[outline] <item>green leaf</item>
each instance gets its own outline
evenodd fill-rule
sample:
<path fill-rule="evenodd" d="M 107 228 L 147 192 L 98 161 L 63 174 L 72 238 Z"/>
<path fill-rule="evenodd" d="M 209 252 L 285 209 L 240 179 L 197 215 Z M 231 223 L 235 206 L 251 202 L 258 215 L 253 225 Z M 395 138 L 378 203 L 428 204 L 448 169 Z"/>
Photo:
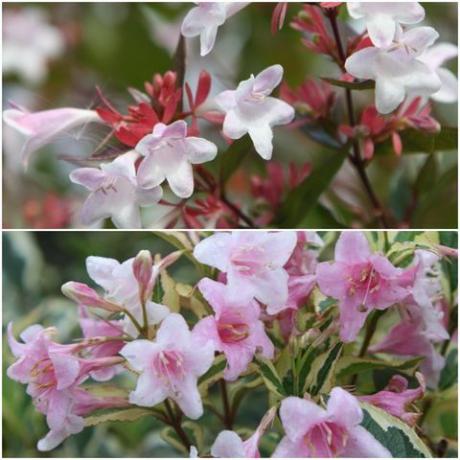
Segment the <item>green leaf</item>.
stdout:
<path fill-rule="evenodd" d="M 412 129 L 404 131 L 401 135 L 403 146 L 403 154 L 425 153 L 432 154 L 436 152 L 450 152 L 455 153 L 458 149 L 458 145 L 457 141 L 458 137 L 458 129 L 455 127 L 444 126 L 439 133 L 433 134 L 428 134 Z M 390 139 L 378 145 L 376 149 L 376 154 L 394 154 L 394 148 Z"/>
<path fill-rule="evenodd" d="M 220 354 L 215 359 L 213 364 L 209 370 L 203 375 L 199 378 L 198 382 L 198 386 L 199 390 L 202 395 L 207 393 L 208 388 L 223 377 L 223 373 L 227 363 L 225 356 L 226 355 Z"/>
<path fill-rule="evenodd" d="M 259 355 L 255 358 L 258 365 L 260 373 L 263 379 L 265 384 L 269 391 L 278 397 L 285 397 L 287 394 L 281 379 L 271 361 Z"/>
<path fill-rule="evenodd" d="M 326 352 L 319 356 L 313 361 L 310 372 L 304 384 L 304 392 L 307 392 L 314 397 L 320 393 L 328 393 L 334 385 L 336 373 L 335 372 L 335 367 L 340 356 L 343 346 L 342 342 L 338 342 Z"/>
<path fill-rule="evenodd" d="M 367 80 L 359 82 L 351 82 L 323 77 L 322 80 L 334 86 L 352 90 L 370 90 L 375 88 L 375 82 L 371 80 Z"/>
<path fill-rule="evenodd" d="M 457 382 L 458 378 L 458 349 L 452 349 L 446 358 L 446 363 L 441 373 L 439 387 L 440 390 L 446 390 Z"/>
<path fill-rule="evenodd" d="M 233 142 L 231 146 L 224 152 L 220 154 L 218 158 L 220 169 L 220 180 L 222 185 L 225 185 L 226 183 L 238 168 L 244 159 L 247 153 L 253 150 L 252 142 L 248 134 L 244 136 L 244 137 Z"/>
<path fill-rule="evenodd" d="M 413 429 L 399 419 L 376 407 L 366 403 L 360 403 L 363 410 L 364 418 L 361 425 L 368 431 L 384 446 L 390 451 L 393 457 L 398 458 L 421 458 L 432 457 L 432 455 L 426 446 Z"/>
<path fill-rule="evenodd" d="M 375 359 L 365 358 L 361 358 L 350 356 L 344 356 L 338 360 L 336 368 L 337 378 L 343 378 L 363 372 L 380 369 L 391 369 L 397 371 L 405 371 L 403 372 L 411 376 L 415 370 L 423 358 L 418 357 L 406 360 L 396 360 L 386 361 Z"/>
<path fill-rule="evenodd" d="M 323 155 L 313 164 L 313 168 L 311 174 L 296 188 L 289 192 L 279 211 L 277 225 L 282 228 L 292 228 L 299 227 L 302 221 L 306 219 L 309 214 L 316 206 L 321 195 L 328 187 L 330 183 L 340 169 L 347 157 L 345 150 L 330 152 L 325 151 Z"/>
<path fill-rule="evenodd" d="M 111 422 L 131 422 L 145 416 L 155 416 L 155 413 L 149 409 L 133 408 L 118 410 L 113 412 L 105 413 L 100 415 L 96 415 L 90 416 L 85 418 L 85 426 L 94 426 L 98 425 L 102 423 Z"/>

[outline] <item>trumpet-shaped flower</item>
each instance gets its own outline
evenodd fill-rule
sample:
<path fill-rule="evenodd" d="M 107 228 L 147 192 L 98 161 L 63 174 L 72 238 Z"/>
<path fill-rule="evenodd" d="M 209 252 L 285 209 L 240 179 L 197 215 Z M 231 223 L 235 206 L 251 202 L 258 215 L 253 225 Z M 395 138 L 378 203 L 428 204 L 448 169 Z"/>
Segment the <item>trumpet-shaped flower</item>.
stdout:
<path fill-rule="evenodd" d="M 441 89 L 430 97 L 436 101 L 444 103 L 452 103 L 457 101 L 458 97 L 458 80 L 455 74 L 449 69 L 442 67 L 445 62 L 458 56 L 458 47 L 450 43 L 439 43 L 424 51 L 424 52 L 419 58 L 419 60 L 426 64 L 432 71 L 436 72 L 441 82 Z"/>
<path fill-rule="evenodd" d="M 435 389 L 439 381 L 441 371 L 445 363 L 445 359 L 435 348 L 431 339 L 427 336 L 425 324 L 418 308 L 408 308 L 407 314 L 402 321 L 393 327 L 380 343 L 369 347 L 369 351 L 373 353 L 383 352 L 405 357 L 423 357 L 424 359 L 420 366 L 420 370 L 424 376 L 428 387 Z"/>
<path fill-rule="evenodd" d="M 133 266 L 135 261 L 134 257 L 121 263 L 114 259 L 94 256 L 87 257 L 86 265 L 87 271 L 91 279 L 104 289 L 106 299 L 125 308 L 138 322 L 142 324 L 143 318 L 143 313 L 139 295 L 139 283 L 135 276 Z M 147 321 L 149 325 L 154 325 L 158 324 L 169 314 L 169 310 L 166 306 L 147 300 L 145 304 L 147 315 Z M 132 322 L 129 317 L 125 317 L 123 331 L 133 337 L 137 337 L 139 333 Z M 150 284 L 152 288 L 159 273 L 160 268 L 162 264 L 157 265 L 153 265 L 151 275 Z"/>
<path fill-rule="evenodd" d="M 135 152 L 131 151 L 118 157 L 112 162 L 108 164 L 102 164 L 100 168 L 80 168 L 73 171 L 70 175 L 70 181 L 83 186 L 88 189 L 90 193 L 81 210 L 81 220 L 84 225 L 94 225 L 106 218 L 111 218 L 116 227 L 123 228 L 141 228 L 140 207 L 151 206 L 159 201 L 162 195 L 162 188 L 157 186 L 143 187 L 136 176 L 135 164 L 139 157 Z"/>
<path fill-rule="evenodd" d="M 393 266 L 384 256 L 372 253 L 365 235 L 360 232 L 343 232 L 337 242 L 335 249 L 335 259 L 334 263 L 324 262 L 319 264 L 317 268 L 317 279 L 320 290 L 325 295 L 338 299 L 340 312 L 340 337 L 345 342 L 350 342 L 354 340 L 362 327 L 369 313 L 374 309 L 383 310 L 405 299 L 410 294 L 409 285 L 413 278 L 413 269 L 404 270 Z"/>
<path fill-rule="evenodd" d="M 386 48 L 390 47 L 396 35 L 397 29 L 400 24 L 406 25 L 419 23 L 424 19 L 425 15 L 424 8 L 417 2 L 396 2 L 392 3 L 380 2 L 347 2 L 348 11 L 351 17 L 355 19 L 362 19 L 365 21 L 368 33 L 374 45 L 379 48 Z"/>
<path fill-rule="evenodd" d="M 23 342 L 17 342 L 13 335 L 11 322 L 8 326 L 8 343 L 13 354 L 18 360 L 7 369 L 7 377 L 28 385 L 27 392 L 33 399 L 36 407 L 39 411 L 46 415 L 50 432 L 38 444 L 38 449 L 44 451 L 51 450 L 59 444 L 67 437 L 83 430 L 84 426 L 84 420 L 82 416 L 94 410 L 109 407 L 118 407 L 126 405 L 127 401 L 120 398 L 96 398 L 78 386 L 93 372 L 114 364 L 119 358 L 82 359 L 74 355 L 81 345 L 61 345 L 52 341 L 51 337 L 55 329 L 45 329 L 39 325 L 33 325 L 22 332 L 20 336 Z"/>
<path fill-rule="evenodd" d="M 27 165 L 31 155 L 42 147 L 52 142 L 61 136 L 77 128 L 82 128 L 88 124 L 94 122 L 104 123 L 95 111 L 72 108 L 62 108 L 31 113 L 19 108 L 6 109 L 3 113 L 3 119 L 5 123 L 13 128 L 24 136 L 24 143 L 22 147 L 21 153 L 24 165 Z"/>
<path fill-rule="evenodd" d="M 227 90 L 216 96 L 216 103 L 226 113 L 223 125 L 223 131 L 226 136 L 232 139 L 239 139 L 248 133 L 257 152 L 264 160 L 271 160 L 273 148 L 273 126 L 289 124 L 294 118 L 295 114 L 294 108 L 285 102 L 269 96 L 281 82 L 283 75 L 283 68 L 279 65 L 274 65 L 264 70 L 256 76 L 252 76 L 247 80 L 240 82 L 236 90 Z"/>
<path fill-rule="evenodd" d="M 214 46 L 218 29 L 230 17 L 246 6 L 249 3 L 241 2 L 199 2 L 196 6 L 189 11 L 182 22 L 181 32 L 184 37 L 193 37 L 200 36 L 200 55 L 204 56 L 210 53 Z"/>
<path fill-rule="evenodd" d="M 86 307 L 80 305 L 79 310 L 79 322 L 85 339 L 103 338 L 107 338 L 107 342 L 97 343 L 94 346 L 88 347 L 89 356 L 93 358 L 101 358 L 113 356 L 117 356 L 124 345 L 124 343 L 121 339 L 117 340 L 123 333 L 123 322 L 119 320 L 104 320 L 90 317 Z M 117 365 L 109 367 L 105 367 L 91 372 L 90 375 L 95 381 L 107 381 L 114 377 L 119 372 L 122 370 L 122 366 Z"/>
<path fill-rule="evenodd" d="M 405 32 L 397 31 L 395 41 L 391 47 L 383 49 L 375 47 L 368 47 L 360 50 L 350 56 L 345 63 L 345 67 L 348 73 L 357 78 L 375 80 L 376 107 L 379 112 L 386 114 L 391 112 L 399 106 L 407 96 L 421 96 L 428 97 L 438 92 L 441 88 L 441 81 L 437 73 L 418 58 L 438 39 L 438 34 L 432 27 L 419 27 Z"/>
<path fill-rule="evenodd" d="M 410 406 L 414 401 L 423 397 L 425 390 L 425 384 L 423 376 L 420 373 L 416 374 L 419 381 L 419 387 L 412 389 L 408 389 L 408 382 L 406 378 L 400 375 L 394 375 L 386 387 L 382 390 L 372 395 L 360 396 L 357 398 L 361 401 L 366 402 L 379 407 L 394 416 L 399 418 L 411 426 L 415 426 L 420 414 L 416 412 L 411 411 Z"/>
<path fill-rule="evenodd" d="M 130 402 L 141 406 L 152 407 L 169 398 L 175 401 L 187 417 L 197 419 L 204 413 L 200 394 L 197 385 L 197 379 L 211 367 L 214 356 L 214 351 L 211 344 L 198 344 L 196 338 L 191 334 L 185 321 L 181 315 L 173 313 L 166 317 L 161 324 L 156 336 L 155 342 L 144 340 L 137 340 L 129 343 L 121 350 L 120 354 L 125 357 L 133 369 L 140 373 L 136 388 L 130 395 Z"/>
<path fill-rule="evenodd" d="M 273 457 L 283 458 L 288 457 L 379 457 L 391 457 L 390 452 L 375 439 L 373 435 L 360 425 L 363 419 L 363 413 L 358 401 L 354 396 L 339 387 L 335 387 L 331 392 L 325 410 L 311 401 L 295 397 L 288 397 L 282 401 L 280 409 L 280 416 L 286 436 L 282 439 L 275 451 Z"/>
<path fill-rule="evenodd" d="M 297 240 L 296 232 L 244 232 L 217 233 L 203 240 L 195 246 L 194 255 L 198 261 L 217 268 L 227 274 L 227 283 L 231 292 L 241 299 L 255 298 L 266 305 L 268 313 L 275 312 L 288 301 L 288 272 L 283 268 L 295 247 Z"/>
<path fill-rule="evenodd" d="M 159 123 L 155 125 L 153 132 L 140 140 L 135 149 L 139 153 L 145 157 L 140 165 L 138 173 L 138 181 L 141 186 L 147 189 L 159 186 L 166 179 L 172 190 L 178 197 L 187 198 L 192 195 L 194 186 L 192 164 L 201 164 L 213 160 L 217 154 L 217 148 L 215 144 L 202 138 L 194 137 L 187 137 L 187 126 L 184 120 L 179 120 L 169 125 Z"/>
<path fill-rule="evenodd" d="M 260 308 L 255 300 L 241 302 L 231 295 L 228 286 L 205 277 L 199 282 L 198 287 L 215 312 L 215 316 L 209 316 L 199 321 L 192 332 L 203 343 L 211 342 L 216 350 L 224 353 L 227 360 L 227 367 L 224 372 L 225 379 L 233 381 L 242 373 L 247 370 L 248 366 L 257 350 L 260 350 L 265 357 L 272 358 L 274 354 L 274 346 L 264 331 L 264 324 L 259 320 Z"/>

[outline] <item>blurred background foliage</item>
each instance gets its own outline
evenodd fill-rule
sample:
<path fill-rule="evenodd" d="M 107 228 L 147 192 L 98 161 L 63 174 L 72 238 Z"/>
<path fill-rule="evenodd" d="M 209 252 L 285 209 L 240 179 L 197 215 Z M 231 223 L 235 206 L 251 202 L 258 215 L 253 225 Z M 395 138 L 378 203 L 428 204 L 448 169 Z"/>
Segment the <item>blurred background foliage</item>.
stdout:
<path fill-rule="evenodd" d="M 86 273 L 85 259 L 91 255 L 115 258 L 122 261 L 134 256 L 143 248 L 164 256 L 175 249 L 154 233 L 110 231 L 98 232 L 70 232 L 6 232 L 3 239 L 3 332 L 8 322 L 13 321 L 16 333 L 35 323 L 57 327 L 60 341 L 65 344 L 80 336 L 76 305 L 63 296 L 60 291 L 61 285 L 70 280 L 93 284 Z M 7 378 L 5 369 L 14 361 L 3 333 L 3 457 L 172 457 L 182 455 L 164 441 L 160 434 L 164 426 L 153 418 L 146 417 L 134 422 L 114 422 L 102 424 L 71 437 L 56 449 L 48 453 L 39 453 L 35 444 L 47 431 L 45 419 L 34 408 L 24 386 Z M 420 406 L 427 412 L 422 427 L 433 443 L 429 446 L 443 456 L 456 457 L 457 435 L 457 345 L 452 341 L 447 350 L 447 363 L 441 378 L 441 389 L 430 393 Z M 236 428 L 254 430 L 268 407 L 267 392 L 263 385 L 250 392 L 241 405 L 236 420 Z M 457 233 L 450 232 L 400 232 L 397 237 L 400 242 L 417 240 L 420 245 L 442 243 L 457 248 Z M 381 389 L 388 383 L 389 375 L 383 370 L 362 372 L 359 377 L 360 390 L 371 393 Z M 200 279 L 196 269 L 187 258 L 183 257 L 169 269 L 170 275 L 177 281 L 193 284 Z M 222 427 L 221 423 L 208 409 L 197 424 L 203 431 L 206 445 L 210 445 Z M 319 232 L 326 243 L 321 255 L 321 260 L 331 260 L 338 232 Z M 278 441 L 277 434 L 273 432 L 263 437 L 261 448 L 263 454 L 269 455 Z M 457 285 L 457 264 L 446 260 L 444 270 L 451 286 Z M 384 334 L 395 319 L 396 312 L 389 312 L 377 334 Z M 210 389 L 210 397 L 215 407 L 220 407 L 221 401 L 217 384 Z M 127 389 L 133 384 L 120 375 L 116 383 Z M 378 246 L 385 241 L 382 233 L 374 232 L 374 240 Z M 411 384 L 417 385 L 414 378 Z"/>
<path fill-rule="evenodd" d="M 180 3 L 66 3 L 2 4 L 3 10 L 35 8 L 45 12 L 53 25 L 57 26 L 65 38 L 65 52 L 58 58 L 51 61 L 47 78 L 38 84 L 27 83 L 14 74 L 3 75 L 3 101 L 13 100 L 33 110 L 63 106 L 92 107 L 96 101 L 95 87 L 99 86 L 118 108 L 124 109 L 129 99 L 127 87 L 141 87 L 156 72 L 163 73 L 173 67 L 171 56 L 176 45 L 181 19 L 192 4 Z M 278 63 L 284 67 L 286 81 L 291 85 L 299 85 L 306 77 L 337 76 L 337 70 L 323 57 L 309 52 L 301 42 L 301 35 L 289 27 L 290 20 L 301 8 L 301 4 L 290 4 L 286 26 L 274 37 L 270 32 L 270 22 L 274 4 L 257 3 L 243 10 L 220 29 L 215 50 L 206 59 L 188 58 L 190 74 L 205 68 L 218 76 L 221 84 L 228 87 L 271 64 Z M 96 129 L 82 132 L 78 140 L 68 137 L 52 146 L 44 148 L 33 165 L 24 173 L 18 159 L 18 143 L 5 128 L 4 154 L 4 224 L 9 227 L 30 228 L 47 228 L 79 225 L 75 216 L 85 194 L 80 188 L 71 185 L 67 176 L 73 165 L 55 159 L 58 154 L 88 156 L 104 136 Z M 378 154 L 368 169 L 377 194 L 404 226 L 419 228 L 455 228 L 457 224 L 457 152 L 439 152 L 435 154 L 418 153 L 404 155 L 399 159 L 393 154 Z M 309 207 L 308 215 L 299 217 L 299 227 L 334 228 L 371 225 L 373 220 L 368 201 L 353 169 L 345 165 L 330 186 L 327 180 L 315 193 L 322 194 L 320 204 L 313 197 L 314 206 Z M 276 133 L 274 161 L 301 163 L 309 162 L 313 167 L 328 164 L 330 154 L 299 131 L 280 129 Z M 457 42 L 457 3 L 424 3 L 427 13 L 427 22 L 440 31 L 440 41 Z M 232 198 L 246 204 L 249 191 L 249 176 L 256 173 L 264 175 L 266 163 L 252 153 L 231 180 L 230 187 Z M 435 104 L 434 115 L 443 126 L 457 126 L 457 106 Z M 358 107 L 370 102 L 373 92 L 363 91 L 357 97 Z M 428 149 L 429 142 L 422 142 L 418 151 Z M 456 63 L 453 59 L 448 66 L 456 71 Z M 158 216 L 154 214 L 149 221 L 154 222 Z M 340 112 L 341 100 L 336 108 Z"/>

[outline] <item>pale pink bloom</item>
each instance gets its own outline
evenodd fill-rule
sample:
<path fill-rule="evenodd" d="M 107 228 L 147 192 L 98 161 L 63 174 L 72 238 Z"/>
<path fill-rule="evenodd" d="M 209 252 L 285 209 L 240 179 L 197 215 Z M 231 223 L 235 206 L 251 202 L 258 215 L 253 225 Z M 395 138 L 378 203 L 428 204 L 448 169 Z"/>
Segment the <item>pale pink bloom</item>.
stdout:
<path fill-rule="evenodd" d="M 194 188 L 193 171 L 192 164 L 201 164 L 213 160 L 217 154 L 217 148 L 215 144 L 202 138 L 194 137 L 187 137 L 187 126 L 185 121 L 179 120 L 169 125 L 158 123 L 154 126 L 153 133 L 143 137 L 135 147 L 136 151 L 145 157 L 139 167 L 138 174 L 138 181 L 141 186 L 148 189 L 159 186 L 165 179 L 177 197 L 186 198 L 191 196 Z"/>
<path fill-rule="evenodd" d="M 126 405 L 126 401 L 119 398 L 104 399 L 94 397 L 77 386 L 88 378 L 89 373 L 119 362 L 119 358 L 107 358 L 83 359 L 73 354 L 86 345 L 81 344 L 69 345 L 61 345 L 52 341 L 51 337 L 55 332 L 53 328 L 45 329 L 39 325 L 33 325 L 24 330 L 20 336 L 23 342 L 19 342 L 14 338 L 12 330 L 12 322 L 8 326 L 8 342 L 13 355 L 18 359 L 7 370 L 8 377 L 27 385 L 27 393 L 33 398 L 36 409 L 46 415 L 50 432 L 38 444 L 38 450 L 51 450 L 63 441 L 68 436 L 82 431 L 84 427 L 84 421 L 81 416 L 100 408 L 121 406 Z"/>
<path fill-rule="evenodd" d="M 403 357 L 424 357 L 420 369 L 426 380 L 428 388 L 436 388 L 438 384 L 441 372 L 445 363 L 445 359 L 436 349 L 432 341 L 427 337 L 425 325 L 419 308 L 407 307 L 404 319 L 399 323 L 393 327 L 380 343 L 379 343 L 368 348 L 371 353 L 388 353 Z"/>
<path fill-rule="evenodd" d="M 325 409 L 317 405 L 312 401 L 294 397 L 288 397 L 282 401 L 280 409 L 280 416 L 286 436 L 281 440 L 272 457 L 297 457 L 392 457 L 391 453 L 375 439 L 373 435 L 360 425 L 363 419 L 363 413 L 358 401 L 354 396 L 339 387 L 335 387 L 331 392 Z"/>
<path fill-rule="evenodd" d="M 30 113 L 18 107 L 16 108 L 8 109 L 3 112 L 3 119 L 5 123 L 13 128 L 24 136 L 24 143 L 21 150 L 18 154 L 22 155 L 24 165 L 27 165 L 31 155 L 42 147 L 53 142 L 53 141 L 77 128 L 83 129 L 88 124 L 93 122 L 104 123 L 95 111 L 72 108 L 61 108 Z"/>
<path fill-rule="evenodd" d="M 340 337 L 345 342 L 350 342 L 355 339 L 369 314 L 374 309 L 383 310 L 405 299 L 409 294 L 409 285 L 413 279 L 413 269 L 404 270 L 393 266 L 388 259 L 377 253 L 372 253 L 365 235 L 361 232 L 342 232 L 335 247 L 335 262 L 321 262 L 317 268 L 317 281 L 322 294 L 339 300 L 340 318 Z"/>
<path fill-rule="evenodd" d="M 294 250 L 297 240 L 296 232 L 255 232 L 243 231 L 230 233 L 217 233 L 201 241 L 194 249 L 194 257 L 202 263 L 218 268 L 221 272 L 226 273 L 227 283 L 231 292 L 241 299 L 249 299 L 253 297 L 267 305 L 268 314 L 276 311 L 279 307 L 286 304 L 288 297 L 288 274 L 283 267 L 286 263 Z"/>
<path fill-rule="evenodd" d="M 199 344 L 190 332 L 187 324 L 181 315 L 172 313 L 163 320 L 157 333 L 155 341 L 138 340 L 128 343 L 119 353 L 126 358 L 132 368 L 140 374 L 138 379 L 136 388 L 130 395 L 130 402 L 140 406 L 153 407 L 169 398 L 175 401 L 188 418 L 197 419 L 204 413 L 200 394 L 197 385 L 197 379 L 211 367 L 214 357 L 214 351 L 211 344 Z"/>
<path fill-rule="evenodd" d="M 260 453 L 258 447 L 261 438 L 271 423 L 276 414 L 276 408 L 272 408 L 265 414 L 256 430 L 247 440 L 243 441 L 239 435 L 235 431 L 225 430 L 220 432 L 211 448 L 211 455 L 216 458 L 260 458 Z"/>
<path fill-rule="evenodd" d="M 260 308 L 256 300 L 242 301 L 230 293 L 231 288 L 221 283 L 212 280 L 208 278 L 204 278 L 198 283 L 198 287 L 205 298 L 214 310 L 215 315 L 206 317 L 200 320 L 193 329 L 194 335 L 203 343 L 211 342 L 216 350 L 225 354 L 227 361 L 227 366 L 224 372 L 224 378 L 232 382 L 242 373 L 246 371 L 257 350 L 260 350 L 265 357 L 274 358 L 274 347 L 267 335 L 266 335 L 263 322 L 259 320 Z"/>
<path fill-rule="evenodd" d="M 248 2 L 200 2 L 188 12 L 183 21 L 181 29 L 182 35 L 189 38 L 193 37 L 200 36 L 200 42 L 201 46 L 200 50 L 201 57 L 210 53 L 214 46 L 218 29 L 230 17 L 246 6 Z"/>
<path fill-rule="evenodd" d="M 124 345 L 124 341 L 115 338 L 123 336 L 123 322 L 119 320 L 107 320 L 90 317 L 86 308 L 82 305 L 79 306 L 79 322 L 85 339 L 104 338 L 113 338 L 116 340 L 110 340 L 87 348 L 88 356 L 92 358 L 99 358 L 117 356 Z M 124 368 L 119 365 L 106 367 L 90 372 L 90 376 L 97 381 L 107 381 L 111 379 Z"/>
<path fill-rule="evenodd" d="M 417 2 L 347 2 L 348 11 L 351 17 L 355 19 L 364 19 L 369 36 L 375 46 L 381 48 L 386 48 L 390 47 L 394 39 L 399 25 L 415 24 L 421 22 L 425 16 L 424 8 Z"/>
<path fill-rule="evenodd" d="M 130 312 L 133 317 L 141 324 L 143 320 L 143 313 L 139 295 L 139 284 L 134 274 L 133 266 L 135 259 L 131 258 L 121 263 L 114 259 L 94 256 L 89 256 L 86 261 L 86 266 L 88 274 L 93 281 L 103 288 L 105 292 L 104 297 L 108 300 L 123 307 Z M 146 303 L 148 325 L 152 325 L 159 324 L 169 313 L 169 309 L 165 306 L 148 300 Z M 137 337 L 139 333 L 129 318 L 125 316 L 124 321 L 124 332 L 133 337 Z M 165 264 L 169 263 L 169 259 L 166 262 L 162 261 L 157 265 L 153 265 L 152 269 L 150 285 L 152 290 L 160 270 Z"/>
<path fill-rule="evenodd" d="M 294 119 L 295 113 L 294 108 L 285 102 L 269 96 L 281 82 L 283 75 L 283 67 L 279 65 L 273 65 L 264 70 L 254 77 L 253 75 L 247 80 L 240 82 L 236 90 L 228 90 L 217 95 L 215 100 L 221 110 L 225 112 L 225 117 L 223 125 L 223 134 L 232 139 L 239 139 L 246 134 L 250 136 L 256 151 L 264 160 L 271 160 L 273 148 L 273 126 L 289 124 Z"/>
<path fill-rule="evenodd" d="M 316 275 L 317 257 L 320 249 L 324 244 L 321 238 L 314 232 L 303 231 L 297 233 L 297 244 L 290 258 L 284 268 L 289 273 L 288 286 L 288 298 L 286 304 L 281 306 L 275 311 L 271 310 L 272 313 L 278 313 L 287 309 L 297 310 L 308 297 L 316 284 Z"/>
<path fill-rule="evenodd" d="M 452 103 L 457 101 L 458 97 L 458 80 L 455 74 L 450 70 L 442 66 L 447 61 L 457 57 L 458 55 L 458 47 L 454 44 L 442 42 L 435 45 L 424 51 L 424 52 L 419 58 L 419 60 L 426 64 L 432 71 L 436 72 L 441 81 L 441 89 L 430 97 L 434 100 L 443 103 Z"/>
<path fill-rule="evenodd" d="M 394 375 L 384 389 L 372 395 L 358 396 L 358 400 L 371 404 L 380 408 L 392 415 L 399 418 L 411 426 L 415 426 L 420 414 L 417 412 L 411 411 L 410 406 L 415 401 L 422 398 L 425 392 L 425 384 L 422 374 L 417 374 L 419 382 L 419 387 L 412 389 L 408 389 L 408 382 L 406 378 L 400 375 Z"/>
<path fill-rule="evenodd" d="M 441 81 L 437 73 L 418 58 L 435 42 L 439 35 L 432 27 L 418 27 L 405 32 L 397 31 L 395 42 L 390 48 L 384 49 L 373 47 L 368 47 L 360 50 L 350 56 L 345 63 L 345 67 L 348 73 L 357 78 L 375 80 L 375 88 L 376 108 L 380 113 L 387 114 L 393 111 L 403 102 L 406 97 L 414 97 L 419 96 L 428 97 L 441 90 Z"/>
<path fill-rule="evenodd" d="M 90 193 L 83 206 L 80 213 L 81 222 L 85 225 L 94 225 L 107 218 L 111 218 L 115 226 L 119 228 L 141 228 L 141 217 L 139 208 L 155 205 L 162 197 L 162 187 L 154 186 L 146 188 L 140 186 L 136 173 L 135 164 L 139 157 L 136 152 L 132 151 L 119 156 L 111 163 L 103 164 L 98 168 L 80 168 L 73 171 L 70 175 L 70 180 L 88 189 Z"/>

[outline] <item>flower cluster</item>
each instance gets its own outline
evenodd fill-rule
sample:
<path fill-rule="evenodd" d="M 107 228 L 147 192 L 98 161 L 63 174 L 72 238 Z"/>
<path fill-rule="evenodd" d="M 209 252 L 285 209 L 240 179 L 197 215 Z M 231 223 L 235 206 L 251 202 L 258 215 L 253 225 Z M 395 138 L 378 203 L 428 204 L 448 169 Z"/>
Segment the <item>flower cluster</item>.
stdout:
<path fill-rule="evenodd" d="M 70 181 L 89 190 L 89 196 L 81 208 L 80 221 L 84 226 L 99 226 L 109 217 L 115 226 L 123 228 L 184 225 L 195 227 L 252 227 L 276 220 L 277 208 L 274 204 L 261 220 L 258 205 L 259 192 L 246 187 L 247 206 L 229 202 L 225 169 L 230 169 L 226 158 L 238 156 L 230 149 L 242 137 L 251 141 L 238 146 L 248 152 L 254 149 L 262 159 L 270 162 L 277 147 L 274 141 L 274 127 L 287 125 L 336 150 L 352 150 L 349 157 L 366 186 L 364 169 L 380 144 L 390 141 L 394 152 L 400 156 L 404 148 L 403 131 L 415 130 L 428 134 L 438 133 L 441 127 L 431 114 L 430 98 L 440 102 L 457 102 L 457 78 L 443 64 L 457 55 L 457 47 L 448 43 L 436 43 L 440 35 L 434 28 L 420 25 L 425 16 L 424 8 L 418 2 L 406 2 L 389 5 L 385 3 L 347 2 L 347 10 L 352 25 L 358 24 L 345 35 L 341 31 L 339 10 L 346 7 L 340 2 L 325 2 L 300 5 L 290 25 L 302 34 L 302 43 L 312 52 L 330 58 L 337 66 L 336 78 L 313 79 L 309 76 L 295 89 L 286 83 L 283 66 L 275 63 L 221 92 L 218 74 L 199 68 L 196 88 L 191 87 L 193 78 L 186 72 L 191 65 L 185 58 L 185 40 L 192 42 L 199 37 L 201 56 L 212 53 L 220 28 L 236 14 L 247 9 L 247 2 L 199 2 L 183 18 L 176 59 L 180 61 L 174 70 L 155 75 L 141 90 L 129 88 L 134 102 L 121 112 L 97 89 L 100 101 L 94 109 L 60 108 L 31 113 L 16 105 L 4 111 L 3 120 L 25 138 L 21 154 L 26 164 L 33 153 L 67 133 L 85 130 L 88 124 L 96 123 L 104 134 L 103 140 L 86 160 L 71 158 L 72 162 L 83 165 L 70 173 Z M 375 101 L 362 108 L 359 116 L 351 102 L 354 89 L 375 89 Z M 273 9 L 272 31 L 280 30 L 293 6 L 281 1 Z M 344 87 L 346 91 L 347 118 L 338 107 Z M 278 194 L 283 197 L 293 186 L 285 182 Z M 386 214 L 373 198 L 376 215 Z M 280 100 L 272 95 L 280 86 Z M 297 185 L 309 181 L 304 174 Z M 145 207 L 152 207 L 151 212 L 139 210 Z M 153 216 L 150 223 L 143 215 Z"/>
<path fill-rule="evenodd" d="M 391 446 L 383 444 L 364 421 L 376 409 L 402 421 L 407 430 L 417 423 L 419 412 L 412 404 L 438 386 L 445 359 L 437 344 L 449 342 L 452 331 L 449 317 L 453 300 L 443 287 L 441 266 L 444 249 L 413 244 L 387 243 L 385 254 L 361 232 L 343 232 L 336 241 L 333 261 L 323 258 L 331 241 L 313 232 L 219 232 L 201 239 L 197 234 L 170 235 L 179 249 L 162 258 L 144 250 L 125 262 L 103 257 L 89 256 L 86 263 L 88 275 L 101 290 L 75 281 L 62 285 L 62 292 L 78 305 L 82 338 L 69 345 L 55 342 L 56 329 L 33 325 L 21 333 L 21 343 L 14 338 L 12 323 L 8 327 L 9 346 L 16 360 L 7 370 L 8 377 L 24 384 L 37 409 L 46 415 L 50 432 L 37 444 L 40 450 L 51 450 L 67 437 L 83 430 L 88 413 L 93 420 L 110 420 L 110 410 L 131 410 L 138 406 L 151 409 L 142 415 L 150 414 L 176 430 L 186 449 L 206 454 L 181 428 L 181 414 L 197 421 L 213 403 L 208 397 L 208 388 L 219 381 L 224 393 L 224 414 L 213 408 L 225 427 L 209 450 L 214 457 L 259 457 L 259 445 L 275 417 L 280 417 L 284 435 L 272 453 L 274 457 L 390 457 Z M 237 405 L 229 408 L 226 386 L 258 379 L 260 374 L 271 395 L 271 406 L 253 435 L 243 441 L 233 429 Z M 372 393 L 358 385 L 352 395 L 348 390 L 345 370 L 356 365 L 392 369 L 392 378 Z M 195 286 L 176 282 L 167 270 L 187 254 L 203 274 Z M 98 391 L 98 382 L 114 381 L 121 388 L 113 394 Z M 386 334 L 376 326 L 378 319 L 392 325 Z M 333 363 L 326 382 L 324 370 Z M 415 374 L 417 385 L 408 387 Z M 394 355 L 403 359 L 396 366 Z M 342 344 L 351 344 L 346 352 Z"/>

